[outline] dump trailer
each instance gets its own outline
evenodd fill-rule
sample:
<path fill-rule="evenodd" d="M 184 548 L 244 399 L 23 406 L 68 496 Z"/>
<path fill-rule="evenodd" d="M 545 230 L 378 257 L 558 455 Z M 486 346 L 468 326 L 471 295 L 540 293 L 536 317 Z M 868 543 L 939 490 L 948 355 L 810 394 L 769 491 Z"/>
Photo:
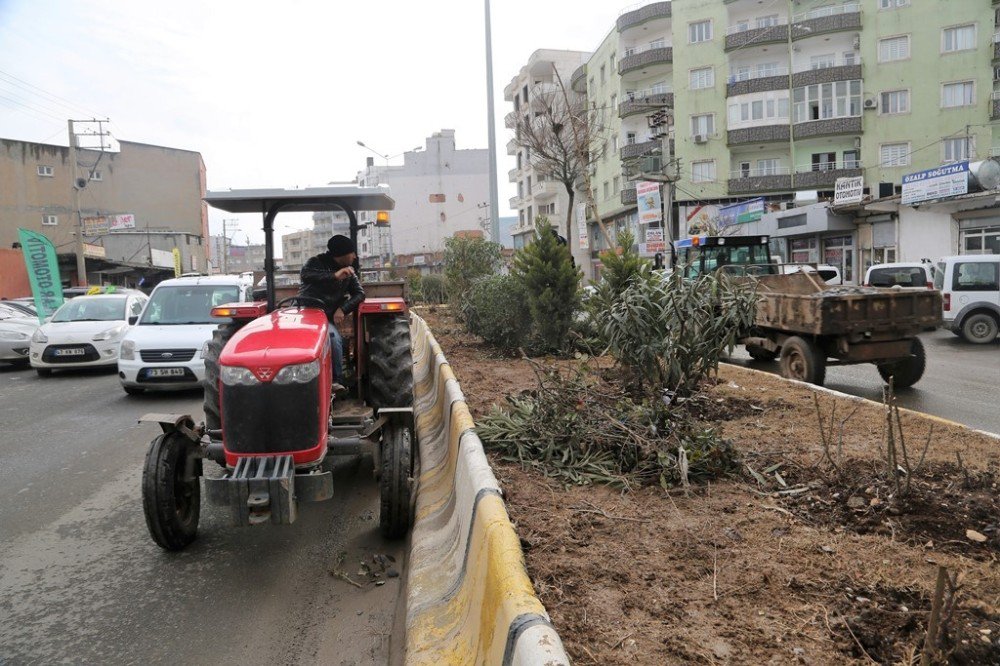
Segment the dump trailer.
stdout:
<path fill-rule="evenodd" d="M 925 352 L 918 333 L 941 325 L 942 299 L 939 291 L 916 291 L 846 286 L 828 286 L 816 275 L 804 271 L 787 275 L 763 275 L 756 277 L 758 299 L 754 325 L 739 340 L 756 360 L 780 359 L 781 373 L 785 377 L 822 385 L 827 365 L 873 363 L 886 383 L 892 376 L 895 389 L 909 387 L 921 379 L 925 366 Z"/>

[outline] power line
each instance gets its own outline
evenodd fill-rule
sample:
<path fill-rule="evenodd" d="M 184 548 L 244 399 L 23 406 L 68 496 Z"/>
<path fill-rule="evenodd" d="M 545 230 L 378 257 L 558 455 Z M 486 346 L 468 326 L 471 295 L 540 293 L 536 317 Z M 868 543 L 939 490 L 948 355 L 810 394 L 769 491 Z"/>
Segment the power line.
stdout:
<path fill-rule="evenodd" d="M 37 86 L 15 76 L 6 71 L 0 70 L 0 80 L 5 80 L 9 83 L 36 95 L 49 98 L 51 102 L 63 107 L 74 112 L 85 111 L 82 115 L 99 116 L 95 113 L 76 103 L 47 91 Z"/>

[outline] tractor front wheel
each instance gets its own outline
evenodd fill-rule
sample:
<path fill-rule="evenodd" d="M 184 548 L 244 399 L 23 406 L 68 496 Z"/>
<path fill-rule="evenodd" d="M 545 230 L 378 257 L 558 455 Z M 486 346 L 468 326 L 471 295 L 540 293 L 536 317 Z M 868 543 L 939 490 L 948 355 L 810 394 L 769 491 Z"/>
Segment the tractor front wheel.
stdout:
<path fill-rule="evenodd" d="M 194 456 L 194 445 L 180 432 L 169 432 L 152 439 L 144 464 L 142 480 L 143 507 L 148 529 L 154 541 L 162 548 L 172 551 L 182 550 L 196 538 L 200 512 L 200 487 L 199 480 L 201 461 Z"/>
<path fill-rule="evenodd" d="M 369 324 L 370 339 L 368 355 L 369 375 L 369 399 L 371 406 L 377 409 L 384 407 L 394 408 L 409 407 L 413 404 L 413 367 L 408 318 L 404 316 L 376 317 Z"/>
<path fill-rule="evenodd" d="M 219 381 L 220 376 L 219 365 L 219 358 L 225 345 L 238 328 L 233 324 L 223 324 L 213 331 L 211 339 L 206 344 L 204 356 L 204 363 L 205 375 L 203 383 L 203 399 L 206 430 L 218 430 L 222 427 L 221 420 Z"/>
<path fill-rule="evenodd" d="M 413 436 L 411 429 L 402 423 L 388 423 L 383 428 L 382 433 L 379 480 L 380 490 L 380 528 L 384 537 L 393 539 L 405 536 L 412 522 L 410 497 L 412 484 Z"/>

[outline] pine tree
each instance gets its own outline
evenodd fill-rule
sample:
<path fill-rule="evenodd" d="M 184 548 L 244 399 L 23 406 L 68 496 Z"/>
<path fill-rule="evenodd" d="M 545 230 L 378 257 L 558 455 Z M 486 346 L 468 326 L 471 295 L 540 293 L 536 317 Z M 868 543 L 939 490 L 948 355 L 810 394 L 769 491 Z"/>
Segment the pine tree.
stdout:
<path fill-rule="evenodd" d="M 579 304 L 579 281 L 582 275 L 575 267 L 567 244 L 561 240 L 545 216 L 539 216 L 536 220 L 534 241 L 517 252 L 514 259 L 514 274 L 520 279 L 526 290 L 528 309 L 541 346 L 546 350 L 557 350 L 565 347 L 567 334 Z"/>

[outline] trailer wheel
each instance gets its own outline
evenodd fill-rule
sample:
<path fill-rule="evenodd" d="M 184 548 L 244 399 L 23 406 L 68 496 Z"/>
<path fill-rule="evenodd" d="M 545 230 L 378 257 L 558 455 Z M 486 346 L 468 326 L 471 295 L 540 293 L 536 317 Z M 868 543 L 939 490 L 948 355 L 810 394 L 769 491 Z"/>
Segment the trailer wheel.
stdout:
<path fill-rule="evenodd" d="M 1000 325 L 995 317 L 985 312 L 976 312 L 966 317 L 962 324 L 961 330 L 962 336 L 966 341 L 976 344 L 987 344 L 993 341 L 998 335 L 998 327 Z"/>
<path fill-rule="evenodd" d="M 911 356 L 897 361 L 878 364 L 878 373 L 887 384 L 892 376 L 894 389 L 909 388 L 920 380 L 925 370 L 926 358 L 924 347 L 920 338 L 913 338 L 911 346 Z"/>
<path fill-rule="evenodd" d="M 789 337 L 783 344 L 780 355 L 780 365 L 781 375 L 786 378 L 794 379 L 822 386 L 825 379 L 826 363 L 826 358 L 814 343 L 797 336 Z"/>
<path fill-rule="evenodd" d="M 173 551 L 182 550 L 196 538 L 200 512 L 200 460 L 194 458 L 194 451 L 189 439 L 177 432 L 169 432 L 153 438 L 146 456 L 142 479 L 143 508 L 148 529 L 154 541 L 162 548 Z"/>
<path fill-rule="evenodd" d="M 746 349 L 747 353 L 756 361 L 768 362 L 773 361 L 778 357 L 778 353 L 767 349 L 758 345 L 747 344 Z"/>
<path fill-rule="evenodd" d="M 206 430 L 221 430 L 221 418 L 219 380 L 219 358 L 225 345 L 238 328 L 233 323 L 220 325 L 212 334 L 212 338 L 208 341 L 205 350 L 204 359 L 205 377 L 203 383 L 203 396 Z"/>
<path fill-rule="evenodd" d="M 375 317 L 368 323 L 370 336 L 368 359 L 369 372 L 369 403 L 376 409 L 383 407 L 410 407 L 413 403 L 413 368 L 408 319 L 405 315 L 390 317 Z"/>
<path fill-rule="evenodd" d="M 384 537 L 392 539 L 399 538 L 406 534 L 411 524 L 411 504 L 410 499 L 412 483 L 412 449 L 413 435 L 410 428 L 400 423 L 389 423 L 383 426 L 380 459 L 381 467 L 379 476 L 380 494 L 380 528 Z"/>

